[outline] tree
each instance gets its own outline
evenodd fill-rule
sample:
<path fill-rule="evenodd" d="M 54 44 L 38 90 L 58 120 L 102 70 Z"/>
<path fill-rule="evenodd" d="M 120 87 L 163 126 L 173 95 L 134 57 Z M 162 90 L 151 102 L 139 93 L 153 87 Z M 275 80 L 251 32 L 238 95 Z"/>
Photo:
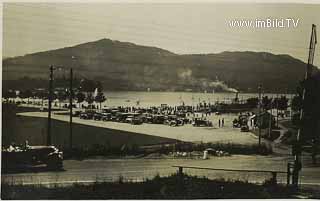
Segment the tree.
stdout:
<path fill-rule="evenodd" d="M 102 102 L 106 101 L 106 97 L 104 96 L 103 92 L 100 91 L 100 93 L 98 89 L 98 92 L 98 93 L 94 100 L 99 103 L 100 107 L 100 110 L 102 108 L 101 103 L 102 105 Z"/>
<path fill-rule="evenodd" d="M 29 105 L 29 100 L 32 96 L 33 98 L 33 94 L 31 90 L 27 89 L 28 90 L 22 91 L 20 92 L 19 97 L 22 98 L 27 98 L 28 99 L 27 102 Z"/>
<path fill-rule="evenodd" d="M 262 99 L 262 107 L 264 110 L 268 110 L 271 109 L 271 108 L 272 104 L 271 106 L 272 101 L 273 100 L 268 97 L 268 96 L 264 96 Z"/>
<path fill-rule="evenodd" d="M 85 94 L 80 91 L 76 94 L 76 98 L 78 105 L 79 103 L 79 109 L 80 107 L 80 103 L 82 103 L 86 98 Z"/>
<path fill-rule="evenodd" d="M 92 80 L 85 79 L 80 82 L 80 87 L 81 91 L 83 91 L 89 93 L 94 91 L 97 86 L 97 83 L 96 82 Z"/>
<path fill-rule="evenodd" d="M 104 96 L 103 95 L 102 90 L 102 86 L 101 82 L 97 81 L 95 81 L 87 79 L 82 79 L 80 83 L 80 87 L 79 87 L 81 91 L 86 92 L 86 100 L 90 106 L 94 101 L 95 101 L 100 103 L 100 109 L 101 107 L 101 103 L 104 102 L 106 100 Z M 96 90 L 94 89 L 98 89 L 99 93 L 96 95 L 94 97 L 92 93 Z"/>
<path fill-rule="evenodd" d="M 96 82 L 97 89 L 97 93 L 95 97 L 94 98 L 95 102 L 98 102 L 100 107 L 101 110 L 102 108 L 101 104 L 105 101 L 106 101 L 106 97 L 104 96 L 103 91 L 102 84 L 100 82 Z"/>
<path fill-rule="evenodd" d="M 44 90 L 38 90 L 35 92 L 35 96 L 39 99 L 41 99 L 42 103 L 42 107 L 43 105 L 43 100 L 46 98 L 48 98 L 48 91 Z"/>
<path fill-rule="evenodd" d="M 16 96 L 16 95 L 15 91 L 11 90 L 6 90 L 5 92 L 4 90 L 3 96 L 6 100 L 6 102 L 9 102 L 10 97 L 11 98 L 15 98 Z"/>
<path fill-rule="evenodd" d="M 257 107 L 259 100 L 258 98 L 248 98 L 246 102 L 247 105 L 251 108 Z"/>
<path fill-rule="evenodd" d="M 320 88 L 320 73 L 317 73 L 309 78 L 308 80 L 302 81 L 297 89 L 298 95 L 293 99 L 292 104 L 292 109 L 297 112 L 295 116 L 292 120 L 293 122 L 303 130 L 301 138 L 303 141 L 310 140 L 315 140 L 319 143 L 320 111 L 320 92 L 319 94 Z M 302 120 L 297 121 L 297 116 L 300 116 L 300 109 L 303 109 L 304 114 Z M 303 88 L 307 89 L 306 90 L 305 97 L 302 101 Z"/>
<path fill-rule="evenodd" d="M 61 109 L 61 102 L 62 102 L 67 99 L 67 93 L 64 91 L 60 91 L 62 90 L 58 91 L 57 96 L 57 97 L 59 101 L 59 106 Z"/>
<path fill-rule="evenodd" d="M 286 96 L 281 96 L 280 100 L 279 98 L 278 109 L 283 111 L 286 110 L 287 110 L 288 106 L 288 98 L 287 100 Z"/>
<path fill-rule="evenodd" d="M 297 112 L 299 112 L 302 106 L 302 97 L 298 95 L 295 95 L 292 100 L 291 105 L 291 107 L 292 111 Z"/>
<path fill-rule="evenodd" d="M 65 92 L 66 96 L 66 100 L 68 98 L 69 100 L 71 95 L 72 99 L 72 103 L 70 106 L 69 104 L 69 108 L 72 107 L 73 107 L 73 100 L 75 98 L 75 94 L 73 90 L 71 92 L 69 88 L 67 88 Z"/>
<path fill-rule="evenodd" d="M 86 100 L 87 103 L 88 101 L 88 105 L 91 106 L 94 101 L 94 97 L 93 97 L 92 93 L 88 93 L 85 100 Z"/>

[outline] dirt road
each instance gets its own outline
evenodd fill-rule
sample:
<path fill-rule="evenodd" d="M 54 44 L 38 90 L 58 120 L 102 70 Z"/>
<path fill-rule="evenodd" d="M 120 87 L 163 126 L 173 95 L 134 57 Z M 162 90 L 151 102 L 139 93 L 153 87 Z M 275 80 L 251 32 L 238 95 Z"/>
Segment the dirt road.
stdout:
<path fill-rule="evenodd" d="M 196 159 L 111 159 L 89 159 L 80 161 L 76 160 L 64 160 L 64 171 L 52 172 L 41 169 L 32 169 L 36 172 L 30 172 L 7 174 L 3 174 L 1 179 L 3 183 L 26 184 L 52 184 L 67 185 L 76 182 L 88 183 L 98 181 L 118 181 L 120 176 L 127 180 L 140 181 L 147 178 L 153 178 L 157 173 L 161 176 L 170 175 L 178 170 L 171 166 L 176 165 L 197 166 L 204 167 L 237 169 L 249 169 L 282 171 L 286 171 L 287 162 L 291 160 L 291 156 L 284 155 L 270 156 L 256 156 L 234 155 L 229 157 L 212 157 L 208 160 Z M 253 182 L 262 182 L 271 176 L 269 173 L 244 173 L 216 171 L 194 170 L 190 170 L 186 169 L 186 173 L 213 178 L 235 179 L 242 180 L 247 180 Z M 311 166 L 310 157 L 305 156 L 303 162 L 303 168 L 301 176 L 301 180 L 302 184 L 316 185 L 320 185 L 320 166 Z M 278 177 L 279 182 L 286 183 L 286 174 L 279 174 Z"/>

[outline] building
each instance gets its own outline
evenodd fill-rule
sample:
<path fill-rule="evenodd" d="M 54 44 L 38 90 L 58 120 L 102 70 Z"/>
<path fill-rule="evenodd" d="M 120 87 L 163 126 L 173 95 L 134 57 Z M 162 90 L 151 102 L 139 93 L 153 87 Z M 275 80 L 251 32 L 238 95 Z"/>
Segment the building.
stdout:
<path fill-rule="evenodd" d="M 260 116 L 258 113 L 253 115 L 249 117 L 248 124 L 249 128 L 259 127 L 259 123 L 261 120 L 261 127 L 259 128 L 266 129 L 264 128 L 269 128 L 271 122 L 271 127 L 274 127 L 276 122 L 275 117 L 275 116 L 270 113 L 266 111 L 262 112 L 261 112 Z"/>

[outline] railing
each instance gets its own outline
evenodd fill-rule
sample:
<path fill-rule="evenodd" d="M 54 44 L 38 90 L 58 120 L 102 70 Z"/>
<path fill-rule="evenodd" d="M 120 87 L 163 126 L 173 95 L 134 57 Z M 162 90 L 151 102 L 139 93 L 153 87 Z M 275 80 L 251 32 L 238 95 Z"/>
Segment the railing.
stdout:
<path fill-rule="evenodd" d="M 275 185 L 277 182 L 277 174 L 287 174 L 287 185 L 291 184 L 290 183 L 290 170 L 288 166 L 288 172 L 282 171 L 264 170 L 253 170 L 237 169 L 233 169 L 215 168 L 202 167 L 188 166 L 171 166 L 178 168 L 178 173 L 179 175 L 183 175 L 183 169 L 191 169 L 206 170 L 221 171 L 238 172 L 247 172 L 264 173 L 270 173 L 272 176 L 272 180 Z"/>

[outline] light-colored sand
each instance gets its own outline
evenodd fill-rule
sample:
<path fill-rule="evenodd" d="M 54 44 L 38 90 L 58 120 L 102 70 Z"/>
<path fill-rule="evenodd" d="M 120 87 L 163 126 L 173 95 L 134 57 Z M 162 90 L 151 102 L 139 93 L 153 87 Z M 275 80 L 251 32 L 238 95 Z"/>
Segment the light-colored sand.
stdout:
<path fill-rule="evenodd" d="M 84 120 L 77 117 L 72 118 L 74 123 L 105 128 L 130 132 L 135 133 L 139 133 L 148 135 L 155 136 L 163 137 L 175 139 L 183 141 L 196 142 L 194 141 L 211 142 L 236 143 L 239 144 L 254 144 L 258 142 L 257 137 L 253 134 L 249 132 L 240 132 L 240 130 L 232 127 L 232 120 L 237 116 L 233 115 L 212 115 L 207 118 L 213 121 L 215 127 L 193 127 L 191 124 L 178 127 L 172 127 L 165 125 L 150 124 L 134 125 L 129 124 L 125 123 L 96 121 L 94 120 Z M 27 112 L 16 114 L 23 116 L 38 117 L 47 118 L 47 112 Z M 52 115 L 52 119 L 69 122 L 69 116 L 62 115 L 58 115 L 56 111 Z M 220 119 L 224 118 L 225 122 L 225 128 L 218 128 L 218 121 L 219 117 Z"/>

